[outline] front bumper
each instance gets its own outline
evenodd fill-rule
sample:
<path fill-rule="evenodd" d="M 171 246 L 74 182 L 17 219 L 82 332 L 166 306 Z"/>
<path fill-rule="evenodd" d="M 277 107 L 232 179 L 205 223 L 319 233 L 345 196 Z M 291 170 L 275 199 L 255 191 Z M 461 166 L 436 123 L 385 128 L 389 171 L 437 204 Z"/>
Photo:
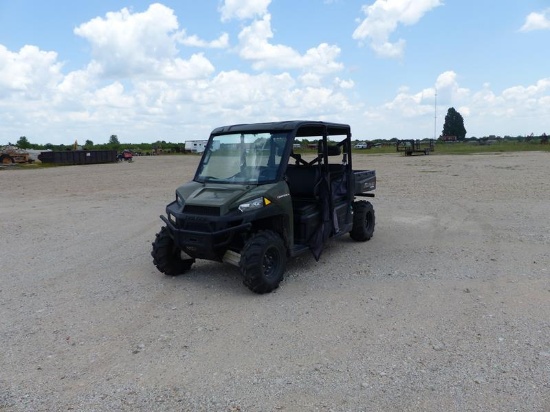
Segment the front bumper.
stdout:
<path fill-rule="evenodd" d="M 243 214 L 238 214 L 223 216 L 217 216 L 209 214 L 191 213 L 185 213 L 175 200 L 166 207 L 166 216 L 161 215 L 160 218 L 165 222 L 176 245 L 187 254 L 194 258 L 221 261 L 223 256 L 229 245 L 233 243 L 237 234 L 250 230 L 252 223 L 243 221 Z"/>

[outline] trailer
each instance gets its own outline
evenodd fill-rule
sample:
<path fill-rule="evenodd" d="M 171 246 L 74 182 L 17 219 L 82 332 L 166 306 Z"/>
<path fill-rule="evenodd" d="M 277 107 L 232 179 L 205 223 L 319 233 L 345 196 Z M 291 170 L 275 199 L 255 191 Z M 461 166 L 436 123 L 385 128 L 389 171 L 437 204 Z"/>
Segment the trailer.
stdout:
<path fill-rule="evenodd" d="M 419 140 L 410 139 L 406 140 L 398 140 L 396 147 L 396 152 L 403 152 L 406 156 L 410 156 L 416 153 L 428 155 L 435 150 L 435 145 L 433 139 L 425 140 Z"/>

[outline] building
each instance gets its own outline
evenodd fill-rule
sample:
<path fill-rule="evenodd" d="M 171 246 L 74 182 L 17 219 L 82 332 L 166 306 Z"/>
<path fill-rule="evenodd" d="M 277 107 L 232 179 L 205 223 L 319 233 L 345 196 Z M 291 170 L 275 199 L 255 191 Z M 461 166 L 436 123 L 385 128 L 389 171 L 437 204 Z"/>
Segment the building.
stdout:
<path fill-rule="evenodd" d="M 185 144 L 185 152 L 198 153 L 203 153 L 208 142 L 208 140 L 192 140 L 190 141 L 186 141 Z M 215 140 L 214 139 L 212 150 L 218 150 L 220 147 L 220 142 Z"/>

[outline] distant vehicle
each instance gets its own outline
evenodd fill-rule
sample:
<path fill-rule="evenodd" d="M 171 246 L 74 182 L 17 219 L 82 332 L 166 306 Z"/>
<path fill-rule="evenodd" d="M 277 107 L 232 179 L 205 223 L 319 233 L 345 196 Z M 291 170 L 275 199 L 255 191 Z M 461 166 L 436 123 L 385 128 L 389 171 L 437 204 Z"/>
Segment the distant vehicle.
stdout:
<path fill-rule="evenodd" d="M 118 154 L 117 156 L 117 160 L 120 161 L 127 161 L 132 162 L 133 160 L 133 154 L 131 150 L 127 149 L 126 148 L 123 152 Z"/>
<path fill-rule="evenodd" d="M 420 140 L 409 139 L 407 140 L 399 140 L 396 145 L 396 152 L 403 152 L 407 156 L 411 156 L 415 153 L 420 153 L 426 155 L 428 155 L 435 150 L 434 140 L 430 139 L 422 141 Z"/>
<path fill-rule="evenodd" d="M 0 164 L 26 163 L 31 163 L 32 161 L 29 156 L 29 153 L 24 150 L 14 146 L 7 145 L 7 146 L 2 147 L 0 154 Z"/>
<path fill-rule="evenodd" d="M 368 144 L 366 143 L 359 143 L 355 144 L 354 148 L 357 149 L 366 149 L 368 148 Z"/>

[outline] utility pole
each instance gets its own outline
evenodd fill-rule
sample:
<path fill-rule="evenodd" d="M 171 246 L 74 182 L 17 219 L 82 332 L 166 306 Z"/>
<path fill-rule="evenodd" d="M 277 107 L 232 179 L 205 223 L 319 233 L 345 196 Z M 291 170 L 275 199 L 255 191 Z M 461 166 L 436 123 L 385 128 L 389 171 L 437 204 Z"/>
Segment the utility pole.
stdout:
<path fill-rule="evenodd" d="M 437 120 L 437 91 L 435 88 L 434 105 L 434 141 L 436 140 Z"/>

